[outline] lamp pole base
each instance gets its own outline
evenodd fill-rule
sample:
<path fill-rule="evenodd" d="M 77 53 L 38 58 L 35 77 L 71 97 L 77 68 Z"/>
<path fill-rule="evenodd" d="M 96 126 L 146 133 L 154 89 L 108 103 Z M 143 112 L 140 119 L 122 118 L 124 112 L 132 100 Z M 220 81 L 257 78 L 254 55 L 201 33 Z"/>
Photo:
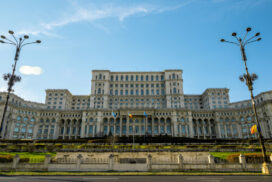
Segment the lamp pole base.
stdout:
<path fill-rule="evenodd" d="M 262 174 L 271 175 L 272 175 L 272 164 L 270 163 L 265 163 L 265 161 L 262 165 Z"/>

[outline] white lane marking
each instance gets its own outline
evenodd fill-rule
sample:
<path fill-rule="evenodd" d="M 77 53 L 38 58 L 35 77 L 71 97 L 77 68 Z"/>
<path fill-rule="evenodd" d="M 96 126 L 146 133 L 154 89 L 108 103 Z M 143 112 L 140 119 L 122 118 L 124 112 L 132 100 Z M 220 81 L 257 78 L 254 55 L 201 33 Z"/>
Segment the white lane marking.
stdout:
<path fill-rule="evenodd" d="M 16 180 L 18 178 L 6 177 L 0 177 L 0 180 Z"/>
<path fill-rule="evenodd" d="M 84 178 L 82 179 L 93 180 L 117 180 L 121 178 Z"/>
<path fill-rule="evenodd" d="M 225 178 L 211 178 L 199 177 L 196 177 L 192 178 L 185 178 L 188 180 L 202 180 L 200 181 L 206 180 L 204 181 L 211 180 L 222 180 Z"/>
<path fill-rule="evenodd" d="M 254 179 L 233 179 L 235 180 L 230 180 L 233 181 L 258 181 Z"/>

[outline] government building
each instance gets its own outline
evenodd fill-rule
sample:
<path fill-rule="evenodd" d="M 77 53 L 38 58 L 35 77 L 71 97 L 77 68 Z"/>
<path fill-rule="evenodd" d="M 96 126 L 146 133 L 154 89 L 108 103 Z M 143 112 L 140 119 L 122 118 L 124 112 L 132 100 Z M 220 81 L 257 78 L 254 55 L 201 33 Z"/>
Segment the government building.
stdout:
<path fill-rule="evenodd" d="M 225 88 L 208 88 L 202 94 L 196 95 L 185 95 L 183 89 L 183 83 L 182 70 L 167 70 L 160 72 L 112 72 L 108 70 L 92 70 L 91 91 L 90 95 L 73 95 L 66 89 L 47 89 L 46 94 L 45 103 L 38 103 L 25 100 L 12 93 L 11 95 L 1 136 L 6 139 L 75 139 L 82 138 L 99 137 L 107 135 L 122 136 L 151 136 L 166 135 L 176 137 L 198 138 L 202 139 L 223 138 L 233 139 L 238 138 L 255 138 L 256 134 L 251 134 L 250 129 L 255 123 L 251 102 L 250 100 L 246 100 L 237 102 L 230 102 L 229 97 L 229 89 Z M 272 91 L 268 91 L 257 94 L 255 99 L 262 132 L 265 138 L 272 138 Z M 0 116 L 2 117 L 7 94 L 6 92 L 0 92 Z"/>

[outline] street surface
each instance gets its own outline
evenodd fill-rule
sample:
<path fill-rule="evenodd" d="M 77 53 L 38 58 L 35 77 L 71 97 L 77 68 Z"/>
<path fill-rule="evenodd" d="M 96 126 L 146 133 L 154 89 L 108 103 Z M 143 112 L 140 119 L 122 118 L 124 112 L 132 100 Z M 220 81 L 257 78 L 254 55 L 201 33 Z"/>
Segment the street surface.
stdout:
<path fill-rule="evenodd" d="M 24 182 L 61 182 L 154 182 L 209 182 L 272 182 L 272 176 L 0 176 L 0 182 L 17 182 L 15 181 Z"/>

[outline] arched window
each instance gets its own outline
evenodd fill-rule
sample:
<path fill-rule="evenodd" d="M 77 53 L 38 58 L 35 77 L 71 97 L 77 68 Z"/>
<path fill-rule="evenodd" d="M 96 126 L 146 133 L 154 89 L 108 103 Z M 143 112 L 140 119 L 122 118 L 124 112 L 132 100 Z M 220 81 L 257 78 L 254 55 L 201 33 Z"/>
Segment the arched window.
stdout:
<path fill-rule="evenodd" d="M 90 118 L 89 121 L 91 124 L 93 122 L 93 118 Z"/>
<path fill-rule="evenodd" d="M 35 122 L 35 119 L 33 118 L 30 119 L 31 122 Z"/>
<path fill-rule="evenodd" d="M 107 125 L 108 121 L 107 122 L 107 118 L 104 118 L 103 124 L 106 125 Z"/>
<path fill-rule="evenodd" d="M 17 121 L 21 121 L 21 116 L 18 116 L 17 119 Z"/>
<path fill-rule="evenodd" d="M 28 121 L 28 118 L 26 117 L 25 116 L 23 121 L 26 122 Z"/>

